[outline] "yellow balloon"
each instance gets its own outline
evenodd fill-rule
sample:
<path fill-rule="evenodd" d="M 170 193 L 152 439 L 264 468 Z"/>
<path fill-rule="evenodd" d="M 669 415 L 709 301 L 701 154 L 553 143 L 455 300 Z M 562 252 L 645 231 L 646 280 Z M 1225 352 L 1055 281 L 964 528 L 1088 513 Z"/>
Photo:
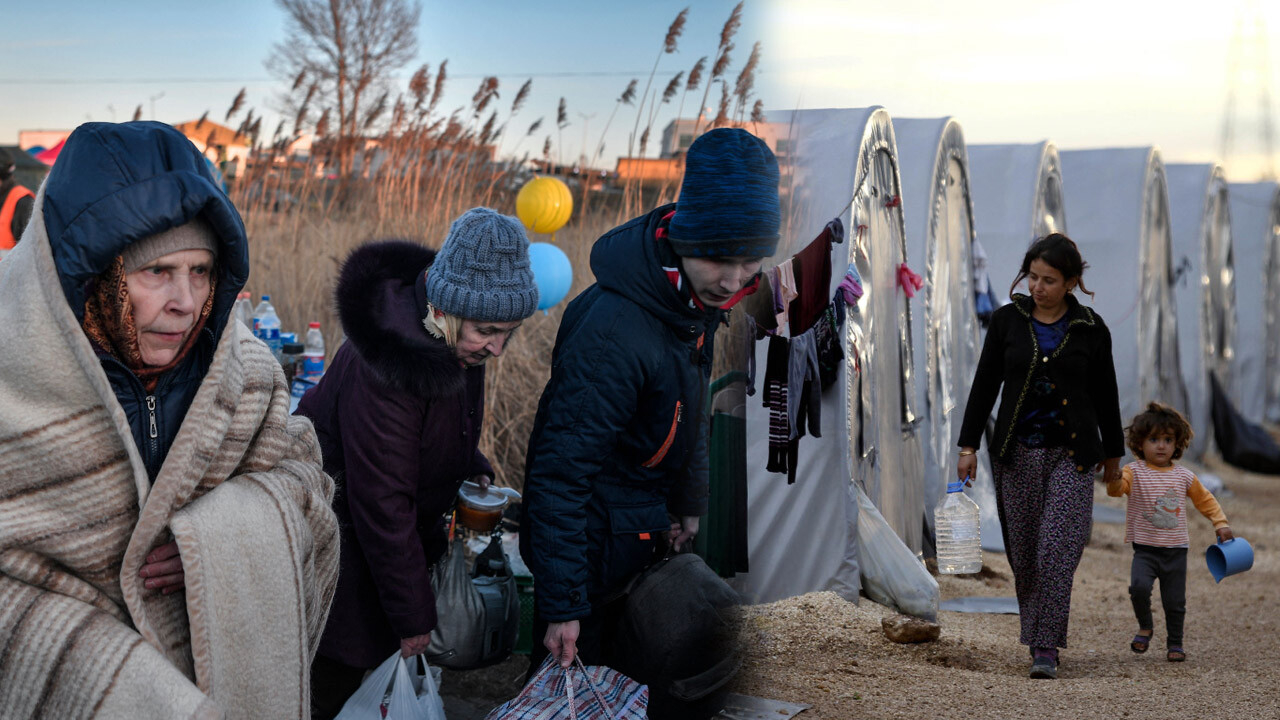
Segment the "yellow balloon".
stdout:
<path fill-rule="evenodd" d="M 528 182 L 520 190 L 516 199 L 516 215 L 530 232 L 554 233 L 565 225 L 571 217 L 573 204 L 569 188 L 559 179 L 552 177 L 539 177 Z"/>

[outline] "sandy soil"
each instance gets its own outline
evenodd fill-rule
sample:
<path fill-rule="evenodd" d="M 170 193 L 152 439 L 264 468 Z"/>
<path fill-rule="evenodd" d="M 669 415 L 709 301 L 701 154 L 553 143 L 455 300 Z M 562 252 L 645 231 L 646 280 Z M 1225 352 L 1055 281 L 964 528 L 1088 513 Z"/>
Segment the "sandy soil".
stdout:
<path fill-rule="evenodd" d="M 746 664 L 735 689 L 742 693 L 813 705 L 799 718 L 1013 718 L 1029 712 L 1076 718 L 1280 718 L 1280 645 L 1274 635 L 1280 614 L 1280 520 L 1280 478 L 1248 474 L 1210 459 L 1204 469 L 1222 477 L 1228 490 L 1217 495 L 1236 535 L 1247 538 L 1255 549 L 1254 569 L 1215 584 L 1205 565 L 1202 552 L 1214 539 L 1211 524 L 1192 509 L 1185 644 L 1190 659 L 1181 664 L 1166 662 L 1162 610 L 1155 604 L 1156 637 L 1146 655 L 1133 654 L 1127 644 L 1137 628 L 1127 592 L 1132 550 L 1123 543 L 1124 526 L 1096 523 L 1075 580 L 1067 649 L 1063 650 L 1058 681 L 1030 681 L 1028 649 L 1018 643 L 1018 616 L 941 612 L 942 635 L 936 642 L 903 646 L 886 640 L 879 621 L 894 612 L 864 598 L 858 606 L 830 593 L 815 593 L 745 610 Z M 939 577 L 942 598 L 1014 595 L 1012 578 L 1005 556 L 986 553 L 981 575 Z M 1095 502 L 1123 508 L 1123 499 L 1108 498 L 1099 484 Z"/>

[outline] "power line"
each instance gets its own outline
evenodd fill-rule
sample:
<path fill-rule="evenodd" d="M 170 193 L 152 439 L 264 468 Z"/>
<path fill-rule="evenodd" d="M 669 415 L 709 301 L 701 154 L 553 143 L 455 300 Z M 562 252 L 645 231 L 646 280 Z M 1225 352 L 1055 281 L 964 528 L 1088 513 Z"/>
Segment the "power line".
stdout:
<path fill-rule="evenodd" d="M 284 82 L 280 78 L 261 78 L 89 78 L 85 79 L 59 78 L 34 79 L 30 78 L 0 78 L 0 85 L 85 85 L 108 84 L 252 84 L 274 82 Z M 578 77 L 633 77 L 645 75 L 649 71 L 567 71 L 532 73 L 501 73 L 491 74 L 481 73 L 449 74 L 447 79 L 481 79 L 487 77 L 510 78 L 555 78 Z M 401 76 L 396 79 L 404 79 L 409 76 Z M 673 75 L 676 73 L 663 73 L 663 75 Z"/>

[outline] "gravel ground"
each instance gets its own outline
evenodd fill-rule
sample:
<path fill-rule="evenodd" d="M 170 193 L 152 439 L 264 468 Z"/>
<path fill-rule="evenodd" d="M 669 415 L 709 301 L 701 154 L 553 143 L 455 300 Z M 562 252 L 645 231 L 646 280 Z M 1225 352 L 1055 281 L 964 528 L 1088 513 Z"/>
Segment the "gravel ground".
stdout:
<path fill-rule="evenodd" d="M 745 609 L 743 629 L 747 657 L 735 690 L 741 693 L 813 705 L 799 718 L 938 718 L 962 712 L 966 720 L 1058 711 L 1065 718 L 1280 718 L 1280 678 L 1275 631 L 1280 613 L 1280 559 L 1274 551 L 1280 547 L 1280 478 L 1244 473 L 1211 459 L 1206 467 L 1190 466 L 1195 472 L 1213 472 L 1225 480 L 1227 491 L 1217 495 L 1236 535 L 1249 539 L 1255 550 L 1254 569 L 1215 584 L 1204 563 L 1203 550 L 1214 541 L 1212 526 L 1192 506 L 1185 638 L 1189 661 L 1179 664 L 1165 661 L 1162 610 L 1155 604 L 1156 634 L 1148 653 L 1136 656 L 1127 646 L 1136 628 L 1127 591 L 1132 549 L 1123 543 L 1124 525 L 1096 524 L 1075 579 L 1069 634 L 1057 682 L 1028 679 L 1029 656 L 1018 642 L 1018 616 L 942 612 L 940 640 L 918 645 L 898 645 L 885 639 L 879 621 L 894 612 L 863 598 L 858 606 L 830 593 L 816 593 Z M 986 552 L 980 575 L 939 577 L 942 598 L 1014 595 L 1012 577 L 1005 556 Z M 1094 501 L 1122 509 L 1123 499 L 1108 498 L 1099 484 Z"/>

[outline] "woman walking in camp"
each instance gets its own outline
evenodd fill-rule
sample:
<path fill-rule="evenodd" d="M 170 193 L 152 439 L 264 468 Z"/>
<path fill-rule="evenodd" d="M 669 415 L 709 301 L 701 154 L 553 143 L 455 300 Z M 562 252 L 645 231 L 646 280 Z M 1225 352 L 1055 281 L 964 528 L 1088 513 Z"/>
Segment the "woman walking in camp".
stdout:
<path fill-rule="evenodd" d="M 1120 478 L 1119 460 L 1125 451 L 1109 332 L 1101 317 L 1074 297 L 1075 288 L 1091 295 L 1082 281 L 1086 265 L 1074 241 L 1056 232 L 1031 244 L 1010 290 L 1011 302 L 994 312 L 972 385 L 959 440 L 958 477 L 971 478 L 976 470 L 976 453 L 997 395 L 1001 401 L 991 447 L 998 511 L 1009 561 L 1014 574 L 1021 621 L 1020 642 L 1031 647 L 1031 678 L 1053 679 L 1057 676 L 1058 648 L 1065 648 L 1073 576 L 1088 538 L 1091 522 L 1094 470 L 1105 468 L 1106 482 Z M 1028 281 L 1030 296 L 1012 291 L 1024 279 Z"/>
<path fill-rule="evenodd" d="M 518 220 L 487 208 L 473 208 L 454 221 L 439 253 L 412 242 L 388 241 L 365 244 L 351 253 L 340 273 L 334 298 L 347 339 L 318 385 L 303 397 L 296 412 L 314 421 L 326 470 L 338 480 L 334 505 L 341 528 L 340 574 L 332 609 L 312 667 L 314 718 L 332 718 L 359 686 L 366 670 L 376 667 L 398 649 L 406 657 L 425 652 L 438 618 L 429 571 L 448 546 L 441 520 L 453 504 L 463 480 L 473 479 L 486 488 L 494 472 L 478 446 L 483 417 L 485 360 L 501 355 L 515 330 L 537 309 L 538 293 L 530 267 L 527 236 Z"/>

